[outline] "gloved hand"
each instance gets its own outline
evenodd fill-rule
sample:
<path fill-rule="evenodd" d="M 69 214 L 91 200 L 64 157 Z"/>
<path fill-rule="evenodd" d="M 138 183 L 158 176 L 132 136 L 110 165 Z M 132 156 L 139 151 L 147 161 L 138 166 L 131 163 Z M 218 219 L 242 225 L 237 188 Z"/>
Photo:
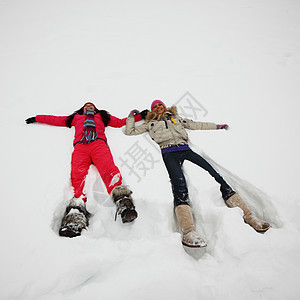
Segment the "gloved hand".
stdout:
<path fill-rule="evenodd" d="M 141 112 L 140 113 L 140 114 L 143 120 L 144 119 L 145 119 L 147 114 L 149 111 L 150 110 L 146 109 Z"/>
<path fill-rule="evenodd" d="M 217 129 L 223 129 L 227 130 L 229 126 L 226 124 L 218 124 L 217 127 Z"/>
<path fill-rule="evenodd" d="M 35 123 L 36 122 L 36 118 L 35 117 L 31 117 L 27 119 L 24 121 L 28 124 Z"/>
<path fill-rule="evenodd" d="M 130 112 L 128 116 L 129 117 L 133 117 L 138 114 L 141 113 L 137 110 L 135 109 L 131 111 Z"/>

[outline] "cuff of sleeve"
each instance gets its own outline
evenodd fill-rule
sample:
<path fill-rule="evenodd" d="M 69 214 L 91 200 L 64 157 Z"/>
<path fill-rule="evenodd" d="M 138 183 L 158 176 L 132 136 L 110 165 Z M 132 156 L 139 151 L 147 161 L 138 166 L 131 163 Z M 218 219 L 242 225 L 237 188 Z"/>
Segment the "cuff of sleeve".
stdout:
<path fill-rule="evenodd" d="M 136 122 L 142 120 L 142 118 L 140 114 L 136 114 L 138 115 L 134 116 Z"/>

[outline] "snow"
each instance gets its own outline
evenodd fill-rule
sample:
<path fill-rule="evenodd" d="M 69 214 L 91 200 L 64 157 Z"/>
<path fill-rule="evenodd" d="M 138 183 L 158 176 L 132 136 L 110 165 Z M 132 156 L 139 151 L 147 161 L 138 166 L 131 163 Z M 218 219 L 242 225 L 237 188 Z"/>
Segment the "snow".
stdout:
<path fill-rule="evenodd" d="M 299 138 L 300 2 L 292 0 L 226 0 L 199 1 L 163 0 L 128 1 L 64 0 L 40 1 L 0 0 L 1 121 L 1 198 L 0 255 L 1 275 L 0 299 L 41 299 L 45 300 L 86 299 L 160 299 L 265 299 L 299 299 L 300 232 L 299 165 L 300 142 Z M 174 216 L 170 183 L 158 149 L 146 136 L 128 137 L 123 134 L 123 129 L 107 128 L 106 133 L 114 158 L 127 184 L 132 190 L 139 216 L 133 224 L 122 224 L 120 218 L 114 221 L 115 207 L 108 196 L 95 168 L 91 167 L 86 183 L 88 200 L 87 208 L 93 214 L 89 228 L 81 237 L 69 239 L 58 236 L 57 231 L 65 205 L 72 195 L 69 177 L 74 130 L 38 124 L 26 125 L 24 119 L 39 114 L 68 115 L 89 101 L 119 117 L 125 117 L 134 108 L 141 110 L 148 108 L 154 99 L 161 99 L 170 106 L 175 103 L 188 114 L 184 94 L 199 107 L 197 120 L 230 125 L 229 131 L 188 131 L 193 149 L 206 157 L 241 195 L 258 216 L 270 222 L 273 227 L 264 234 L 259 234 L 242 221 L 242 213 L 238 208 L 230 209 L 222 201 L 218 186 L 206 172 L 188 162 L 184 163 L 197 229 L 209 245 L 204 249 L 188 249 L 182 246 L 179 232 Z M 208 114 L 201 114 L 201 106 Z"/>

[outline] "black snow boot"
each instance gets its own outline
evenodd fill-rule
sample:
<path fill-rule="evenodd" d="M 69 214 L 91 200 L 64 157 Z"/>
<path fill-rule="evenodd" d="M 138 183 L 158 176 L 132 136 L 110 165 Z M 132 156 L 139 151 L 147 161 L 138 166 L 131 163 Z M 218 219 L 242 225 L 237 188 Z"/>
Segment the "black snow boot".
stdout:
<path fill-rule="evenodd" d="M 89 221 L 90 213 L 86 210 L 86 206 L 84 202 L 80 199 L 73 198 L 67 208 L 64 217 L 63 217 L 61 226 L 59 230 L 59 235 L 72 238 L 73 237 L 80 236 L 83 229 L 86 229 L 88 225 Z M 80 200 L 80 204 L 76 203 L 79 199 Z"/>
<path fill-rule="evenodd" d="M 117 208 L 115 218 L 116 220 L 117 215 L 121 215 L 121 218 L 123 223 L 127 223 L 131 222 L 136 219 L 138 215 L 134 205 L 133 203 L 132 196 L 131 198 L 132 191 L 130 190 L 125 186 L 121 185 L 114 188 L 111 194 L 114 202 L 115 203 Z"/>

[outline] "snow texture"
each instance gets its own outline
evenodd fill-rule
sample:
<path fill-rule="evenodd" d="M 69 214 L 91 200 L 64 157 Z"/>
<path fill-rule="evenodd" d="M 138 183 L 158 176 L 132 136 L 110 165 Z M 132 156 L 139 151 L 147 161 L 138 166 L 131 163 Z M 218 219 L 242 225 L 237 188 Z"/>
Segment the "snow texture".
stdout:
<path fill-rule="evenodd" d="M 300 2 L 292 0 L 214 0 L 210 1 L 152 0 L 139 1 L 53 0 L 0 0 L 1 122 L 1 210 L 0 300 L 126 299 L 134 300 L 231 299 L 295 300 L 300 298 L 300 234 L 299 160 L 300 146 L 299 133 L 300 17 Z M 122 224 L 121 219 L 114 221 L 115 207 L 105 189 L 96 169 L 92 166 L 86 181 L 87 209 L 92 213 L 89 229 L 79 237 L 71 239 L 58 236 L 58 229 L 66 206 L 72 195 L 70 180 L 70 162 L 74 129 L 36 124 L 26 125 L 24 119 L 38 114 L 69 115 L 88 101 L 118 117 L 126 117 L 131 110 L 149 108 L 153 99 L 162 99 L 168 106 L 176 104 L 180 113 L 195 120 L 229 125 L 229 131 L 189 131 L 191 147 L 207 159 L 241 195 L 258 216 L 271 223 L 272 228 L 264 234 L 259 234 L 243 222 L 241 210 L 227 208 L 221 197 L 218 184 L 203 170 L 186 161 L 184 167 L 197 229 L 208 245 L 203 249 L 188 249 L 182 246 L 180 234 L 174 215 L 170 182 L 157 147 L 146 134 L 134 137 L 124 136 L 123 129 L 107 128 L 106 133 L 109 145 L 126 184 L 133 190 L 133 197 L 139 216 L 132 224 Z"/>

